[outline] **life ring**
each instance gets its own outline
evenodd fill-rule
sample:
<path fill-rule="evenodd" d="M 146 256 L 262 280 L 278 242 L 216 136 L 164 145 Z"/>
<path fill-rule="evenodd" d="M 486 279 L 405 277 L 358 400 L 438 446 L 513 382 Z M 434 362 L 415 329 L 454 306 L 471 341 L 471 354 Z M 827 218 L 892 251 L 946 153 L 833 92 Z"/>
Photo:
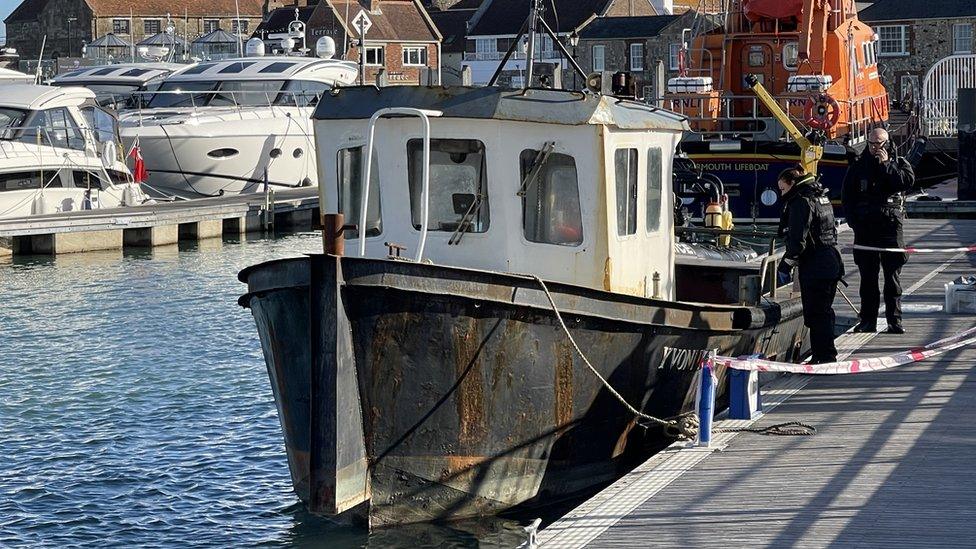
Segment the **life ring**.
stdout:
<path fill-rule="evenodd" d="M 805 123 L 812 128 L 823 130 L 828 130 L 836 124 L 839 118 L 841 109 L 837 101 L 828 94 L 821 94 L 815 97 L 809 97 L 806 101 L 804 108 L 804 113 Z"/>

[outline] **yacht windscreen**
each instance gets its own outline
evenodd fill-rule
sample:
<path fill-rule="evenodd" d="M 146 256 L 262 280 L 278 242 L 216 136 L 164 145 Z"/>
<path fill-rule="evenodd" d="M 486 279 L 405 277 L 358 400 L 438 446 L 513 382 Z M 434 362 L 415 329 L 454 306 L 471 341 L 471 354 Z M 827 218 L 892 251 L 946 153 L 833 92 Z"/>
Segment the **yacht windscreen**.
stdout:
<path fill-rule="evenodd" d="M 266 106 L 274 103 L 284 83 L 280 80 L 244 80 L 240 81 L 222 81 L 219 86 L 218 93 L 214 94 L 209 103 L 210 106 L 227 106 L 231 105 L 244 106 Z"/>
<path fill-rule="evenodd" d="M 489 227 L 489 214 L 484 144 L 476 140 L 454 139 L 430 139 L 429 212 L 428 228 L 433 231 L 466 232 L 485 233 Z M 409 184 L 412 225 L 419 230 L 422 224 L 423 176 L 423 139 L 410 139 L 407 144 Z"/>
<path fill-rule="evenodd" d="M 193 93 L 197 92 L 210 92 L 216 88 L 218 82 L 212 81 L 187 81 L 183 82 L 164 82 L 157 91 L 162 93 L 154 93 L 149 103 L 148 108 L 164 108 L 205 106 L 208 102 L 211 93 Z"/>
<path fill-rule="evenodd" d="M 22 126 L 27 116 L 28 112 L 24 110 L 7 108 L 0 108 L 0 139 L 8 140 L 13 138 L 17 132 L 16 129 Z"/>

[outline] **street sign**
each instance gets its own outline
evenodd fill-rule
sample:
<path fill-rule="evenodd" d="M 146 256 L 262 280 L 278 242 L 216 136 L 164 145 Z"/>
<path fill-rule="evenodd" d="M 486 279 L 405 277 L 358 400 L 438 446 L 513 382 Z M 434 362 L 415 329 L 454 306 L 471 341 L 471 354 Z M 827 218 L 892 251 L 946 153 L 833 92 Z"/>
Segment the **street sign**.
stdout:
<path fill-rule="evenodd" d="M 367 33 L 372 25 L 371 21 L 364 10 L 360 10 L 358 14 L 352 19 L 352 23 L 355 29 L 359 31 L 362 36 Z"/>

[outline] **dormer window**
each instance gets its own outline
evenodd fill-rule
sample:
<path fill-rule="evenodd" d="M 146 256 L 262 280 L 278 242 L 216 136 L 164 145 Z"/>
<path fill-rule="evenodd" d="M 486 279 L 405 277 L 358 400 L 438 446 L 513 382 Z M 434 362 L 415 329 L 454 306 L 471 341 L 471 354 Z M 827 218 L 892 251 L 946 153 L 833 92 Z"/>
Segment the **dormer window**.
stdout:
<path fill-rule="evenodd" d="M 482 233 L 488 230 L 490 220 L 486 178 L 485 147 L 481 141 L 460 139 L 430 139 L 429 201 L 428 230 L 464 233 Z M 409 189 L 412 225 L 419 230 L 423 221 L 423 139 L 410 139 L 407 144 Z"/>

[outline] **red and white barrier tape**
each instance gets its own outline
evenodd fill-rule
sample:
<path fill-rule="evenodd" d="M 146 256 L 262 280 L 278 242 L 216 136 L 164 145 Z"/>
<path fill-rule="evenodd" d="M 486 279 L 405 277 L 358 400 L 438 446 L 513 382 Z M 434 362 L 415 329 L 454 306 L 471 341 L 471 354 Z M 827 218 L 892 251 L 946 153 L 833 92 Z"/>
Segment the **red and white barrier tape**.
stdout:
<path fill-rule="evenodd" d="M 784 363 L 752 358 L 736 358 L 720 356 L 715 357 L 715 364 L 741 370 L 767 372 L 781 372 L 811 374 L 846 374 L 879 371 L 923 360 L 949 351 L 976 343 L 976 326 L 958 334 L 931 343 L 923 347 L 910 350 L 893 355 L 850 360 L 816 365 Z"/>
<path fill-rule="evenodd" d="M 909 254 L 924 253 L 947 253 L 970 252 L 976 252 L 976 245 L 960 247 L 946 248 L 920 248 L 908 246 L 904 248 L 888 248 L 859 245 L 855 244 L 852 248 L 845 248 L 844 251 L 855 250 L 886 252 L 905 253 Z"/>

